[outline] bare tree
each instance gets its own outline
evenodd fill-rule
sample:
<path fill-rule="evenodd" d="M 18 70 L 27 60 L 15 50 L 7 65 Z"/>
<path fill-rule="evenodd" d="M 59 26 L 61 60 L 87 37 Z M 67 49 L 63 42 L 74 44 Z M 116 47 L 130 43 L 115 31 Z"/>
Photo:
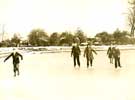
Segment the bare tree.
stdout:
<path fill-rule="evenodd" d="M 14 35 L 11 40 L 11 41 L 15 46 L 19 46 L 20 44 L 21 39 L 20 34 L 14 34 Z"/>
<path fill-rule="evenodd" d="M 84 43 L 82 42 L 86 42 L 87 37 L 84 33 L 82 29 L 79 28 L 81 27 L 78 27 L 74 35 L 75 36 L 74 40 L 77 42 Z"/>
<path fill-rule="evenodd" d="M 135 0 L 132 0 L 128 2 L 130 6 L 128 10 L 129 10 L 128 15 L 128 22 L 130 29 L 131 37 L 134 37 L 135 25 Z"/>
<path fill-rule="evenodd" d="M 51 45 L 55 46 L 59 45 L 59 39 L 60 41 L 59 37 L 60 38 L 58 33 L 56 32 L 55 32 L 51 34 L 50 37 L 50 42 L 49 40 L 50 44 Z"/>

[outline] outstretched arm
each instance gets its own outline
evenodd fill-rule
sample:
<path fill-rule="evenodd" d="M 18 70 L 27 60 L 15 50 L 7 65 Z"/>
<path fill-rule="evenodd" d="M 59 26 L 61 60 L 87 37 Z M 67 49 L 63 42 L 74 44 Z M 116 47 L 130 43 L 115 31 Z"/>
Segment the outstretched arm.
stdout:
<path fill-rule="evenodd" d="M 21 60 L 23 60 L 23 56 L 19 53 L 18 54 L 21 58 Z"/>
<path fill-rule="evenodd" d="M 93 49 L 92 50 L 97 56 L 97 52 Z"/>
<path fill-rule="evenodd" d="M 9 59 L 12 55 L 12 53 L 6 58 L 5 58 L 4 62 Z"/>

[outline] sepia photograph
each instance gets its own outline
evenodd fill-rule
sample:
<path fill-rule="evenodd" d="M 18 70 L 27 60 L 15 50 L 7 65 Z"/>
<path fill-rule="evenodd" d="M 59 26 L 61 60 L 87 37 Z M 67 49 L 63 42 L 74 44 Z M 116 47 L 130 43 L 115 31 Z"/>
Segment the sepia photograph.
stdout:
<path fill-rule="evenodd" d="M 135 100 L 135 77 L 134 79 L 135 71 L 135 4 L 135 0 L 0 0 L 0 100 Z"/>

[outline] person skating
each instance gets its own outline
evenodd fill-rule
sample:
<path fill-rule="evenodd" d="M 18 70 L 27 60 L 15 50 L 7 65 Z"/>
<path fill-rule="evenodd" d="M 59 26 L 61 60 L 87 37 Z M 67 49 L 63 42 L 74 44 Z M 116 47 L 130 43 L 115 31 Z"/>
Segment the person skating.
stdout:
<path fill-rule="evenodd" d="M 84 57 L 86 57 L 87 63 L 87 68 L 89 68 L 89 61 L 91 65 L 91 67 L 92 67 L 94 56 L 93 55 L 93 51 L 96 55 L 97 54 L 95 50 L 89 45 L 91 44 L 87 44 L 87 46 L 84 51 Z"/>
<path fill-rule="evenodd" d="M 14 76 L 16 76 L 16 72 L 18 76 L 20 74 L 19 69 L 19 65 L 20 61 L 19 58 L 20 56 L 22 61 L 23 60 L 23 56 L 14 49 L 13 50 L 13 51 L 9 56 L 5 58 L 4 62 L 10 58 L 11 57 L 12 57 L 13 63 L 13 68 Z"/>
<path fill-rule="evenodd" d="M 113 48 L 110 46 L 107 51 L 108 58 L 110 59 L 110 63 L 113 64 Z"/>
<path fill-rule="evenodd" d="M 76 67 L 76 61 L 77 63 L 80 68 L 80 56 L 81 52 L 80 48 L 78 44 L 74 44 L 72 48 L 71 54 L 71 58 L 73 55 L 74 67 Z"/>
<path fill-rule="evenodd" d="M 120 67 L 121 69 L 120 56 L 120 51 L 118 47 L 115 47 L 113 51 L 113 56 L 115 60 L 115 68 Z"/>

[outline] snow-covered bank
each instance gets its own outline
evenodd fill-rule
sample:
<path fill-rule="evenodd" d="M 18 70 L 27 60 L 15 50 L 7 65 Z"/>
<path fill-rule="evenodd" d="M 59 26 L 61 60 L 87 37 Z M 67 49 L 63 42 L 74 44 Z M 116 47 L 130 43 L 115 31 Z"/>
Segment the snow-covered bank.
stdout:
<path fill-rule="evenodd" d="M 37 53 L 41 53 L 39 54 L 46 53 L 51 53 L 66 52 L 71 52 L 71 50 L 72 46 L 46 46 L 44 47 L 18 47 L 19 52 L 24 53 L 33 53 L 31 54 Z M 11 47 L 7 48 L 0 48 L 0 57 L 2 57 L 12 52 L 13 50 L 13 48 Z M 135 50 L 135 45 L 116 45 L 118 46 L 120 50 Z M 109 46 L 103 46 L 105 45 L 101 46 L 92 46 L 95 50 L 100 51 L 106 51 L 107 50 Z M 80 46 L 82 52 L 84 50 L 85 46 Z"/>
<path fill-rule="evenodd" d="M 23 47 L 22 46 L 23 50 L 34 51 L 41 51 L 52 52 L 50 53 L 55 52 L 70 52 L 72 47 L 73 46 L 48 46 L 44 47 Z M 117 45 L 118 48 L 122 50 L 135 50 L 135 45 Z M 102 51 L 103 49 L 103 51 L 108 49 L 109 46 L 101 45 L 103 46 L 92 46 L 94 49 L 98 51 Z M 85 50 L 83 49 L 87 46 L 80 46 L 81 50 Z"/>

